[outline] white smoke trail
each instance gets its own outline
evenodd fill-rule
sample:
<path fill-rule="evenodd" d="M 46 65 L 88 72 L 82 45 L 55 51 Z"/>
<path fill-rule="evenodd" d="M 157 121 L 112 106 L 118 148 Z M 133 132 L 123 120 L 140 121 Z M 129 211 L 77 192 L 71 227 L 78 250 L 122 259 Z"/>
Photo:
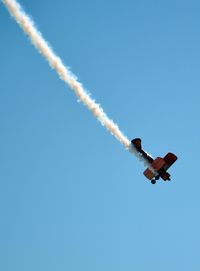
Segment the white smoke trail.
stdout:
<path fill-rule="evenodd" d="M 133 147 L 131 143 L 127 138 L 120 130 L 117 125 L 110 119 L 107 116 L 100 105 L 95 102 L 87 93 L 83 86 L 64 64 L 63 64 L 61 59 L 56 55 L 50 47 L 47 42 L 42 36 L 35 26 L 33 22 L 27 14 L 23 10 L 19 3 L 15 0 L 2 0 L 5 5 L 11 14 L 23 30 L 29 37 L 36 48 L 48 62 L 50 66 L 54 69 L 63 81 L 75 92 L 77 96 L 83 103 L 93 114 L 109 132 L 119 140 L 124 146 L 127 149 L 137 157 L 138 159 L 144 161 L 145 165 L 150 166 L 149 164 L 137 150 Z"/>

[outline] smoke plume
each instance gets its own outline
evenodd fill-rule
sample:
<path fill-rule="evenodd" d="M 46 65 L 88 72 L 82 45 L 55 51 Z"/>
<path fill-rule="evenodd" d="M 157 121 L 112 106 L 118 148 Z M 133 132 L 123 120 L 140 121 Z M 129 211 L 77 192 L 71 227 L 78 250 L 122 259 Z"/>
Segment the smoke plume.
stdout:
<path fill-rule="evenodd" d="M 25 12 L 17 1 L 13 0 L 2 0 L 12 16 L 14 17 L 17 22 L 30 39 L 33 44 L 36 48 L 47 61 L 51 67 L 55 70 L 61 79 L 74 91 L 78 98 L 92 113 L 109 132 L 127 149 L 132 153 L 140 160 L 141 160 L 148 166 L 149 166 L 148 162 L 144 159 L 142 155 L 133 147 L 131 143 L 128 139 L 120 130 L 117 124 L 116 124 L 106 115 L 101 106 L 92 99 L 82 85 L 66 66 L 65 66 L 60 58 L 54 53 L 52 49 L 48 44 L 46 40 L 42 36 L 42 35 L 37 29 L 33 22 L 30 18 Z"/>

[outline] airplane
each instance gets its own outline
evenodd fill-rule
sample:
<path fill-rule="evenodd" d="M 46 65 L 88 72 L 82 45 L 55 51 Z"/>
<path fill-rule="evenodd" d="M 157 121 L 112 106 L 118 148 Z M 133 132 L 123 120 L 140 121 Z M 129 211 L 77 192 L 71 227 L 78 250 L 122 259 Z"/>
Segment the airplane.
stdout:
<path fill-rule="evenodd" d="M 161 178 L 165 181 L 170 181 L 170 175 L 167 171 L 172 164 L 177 160 L 177 156 L 172 153 L 168 153 L 164 158 L 158 157 L 156 159 L 152 158 L 149 154 L 142 149 L 141 143 L 141 139 L 140 138 L 136 138 L 131 141 L 132 144 L 136 150 L 149 165 L 149 167 L 142 173 L 144 174 L 146 178 L 150 180 L 152 184 L 155 184 L 158 179 Z"/>

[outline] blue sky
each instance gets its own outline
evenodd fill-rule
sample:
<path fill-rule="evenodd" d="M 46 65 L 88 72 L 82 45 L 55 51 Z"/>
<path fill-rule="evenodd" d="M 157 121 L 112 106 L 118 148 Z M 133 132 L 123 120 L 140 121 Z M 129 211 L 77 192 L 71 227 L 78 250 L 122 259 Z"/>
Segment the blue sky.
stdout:
<path fill-rule="evenodd" d="M 97 271 L 147 271 L 199 270 L 200 219 L 199 214 L 200 201 L 199 162 L 199 142 L 200 130 L 199 125 L 200 75 L 200 32 L 199 1 L 146 1 L 114 0 L 34 1 L 24 0 L 20 2 L 57 53 L 79 78 L 95 99 L 100 102 L 108 116 L 114 120 L 129 138 L 142 137 L 144 148 L 154 156 L 163 156 L 170 150 L 180 158 L 170 170 L 173 179 L 170 183 L 160 182 L 153 186 L 143 176 L 143 165 L 133 156 L 124 150 L 122 146 L 94 119 L 92 115 L 82 104 L 78 103 L 74 93 L 59 80 L 57 75 L 37 52 L 1 3 L 0 8 L 0 143 L 1 147 L 0 156 L 0 269 L 6 271 L 44 270 Z"/>

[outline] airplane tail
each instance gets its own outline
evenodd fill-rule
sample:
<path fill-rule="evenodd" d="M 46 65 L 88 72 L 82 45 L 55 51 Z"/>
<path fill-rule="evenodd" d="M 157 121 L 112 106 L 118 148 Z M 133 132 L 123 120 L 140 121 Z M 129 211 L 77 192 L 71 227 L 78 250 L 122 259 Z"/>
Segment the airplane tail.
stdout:
<path fill-rule="evenodd" d="M 141 139 L 140 138 L 136 138 L 132 140 L 131 141 L 131 142 L 134 146 L 136 149 L 136 150 L 140 152 L 142 149 L 141 143 Z"/>

